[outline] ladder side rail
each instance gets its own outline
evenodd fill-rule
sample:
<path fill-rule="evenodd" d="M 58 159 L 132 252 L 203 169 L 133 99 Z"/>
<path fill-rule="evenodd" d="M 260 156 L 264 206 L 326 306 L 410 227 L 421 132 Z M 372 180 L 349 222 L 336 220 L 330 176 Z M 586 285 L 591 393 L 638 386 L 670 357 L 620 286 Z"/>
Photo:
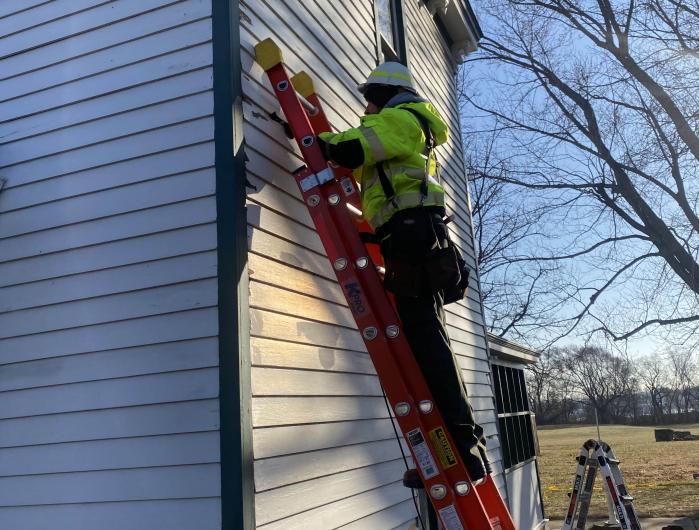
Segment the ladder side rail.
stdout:
<path fill-rule="evenodd" d="M 482 503 L 488 507 L 488 515 L 492 521 L 501 521 L 507 527 L 515 527 L 506 505 L 499 492 L 492 476 L 487 476 L 484 480 L 478 483 L 476 489 Z M 329 125 L 317 95 L 306 87 L 312 88 L 312 83 L 309 79 L 304 81 L 304 86 L 300 92 L 319 110 L 312 115 L 307 113 L 309 120 L 313 126 L 316 133 L 329 129 Z M 398 351 L 408 356 L 401 355 L 399 362 L 401 365 L 413 363 L 416 367 L 407 371 L 404 376 L 409 378 L 412 374 L 422 374 L 414 362 L 414 358 L 406 341 L 404 345 L 397 344 Z M 356 227 L 352 228 L 345 223 L 345 218 L 340 207 L 336 224 L 339 232 L 347 235 L 356 231 Z M 387 295 L 381 284 L 370 288 L 368 292 L 376 294 L 378 307 L 384 308 Z M 450 435 L 441 423 L 439 421 L 431 432 L 435 429 L 440 429 L 444 436 L 448 437 L 448 442 L 451 447 L 456 447 Z M 338 168 L 335 173 L 344 179 L 349 172 L 344 168 Z M 345 193 L 344 200 L 350 201 L 358 195 Z M 450 478 L 453 484 L 462 481 L 463 477 L 455 476 Z M 424 379 L 419 375 L 419 386 L 424 385 Z M 347 191 L 347 185 L 341 184 L 342 189 Z M 454 456 L 460 460 L 458 452 L 454 452 Z M 366 230 L 370 231 L 368 224 L 364 223 Z M 376 258 L 371 258 L 377 263 Z M 387 317 L 393 319 L 393 315 Z"/>
<path fill-rule="evenodd" d="M 327 165 L 317 145 L 313 140 L 312 130 L 301 105 L 294 91 L 289 89 L 290 84 L 282 63 L 267 71 L 276 93 L 289 119 L 289 104 L 296 115 L 294 119 L 289 120 L 292 131 L 303 154 L 310 167 L 308 171 L 302 172 L 296 176 L 305 200 L 309 201 L 312 195 L 309 191 L 317 191 L 304 185 L 304 180 L 320 174 Z M 338 242 L 333 231 L 328 230 L 328 225 L 335 221 L 344 219 L 352 223 L 345 210 L 343 216 L 332 216 L 333 209 L 328 211 L 327 203 L 323 199 L 315 206 L 323 206 L 314 210 L 321 213 L 314 220 L 324 221 L 316 224 L 324 243 L 328 243 L 330 257 L 337 259 L 344 253 L 342 247 L 342 241 Z M 459 518 L 470 528 L 493 528 L 477 495 L 467 495 L 462 497 L 463 501 L 469 501 L 458 503 L 465 508 L 460 511 Z M 416 374 L 404 373 L 405 379 L 393 377 L 388 377 L 387 392 L 395 407 L 399 399 L 408 400 L 411 394 L 404 386 L 405 381 L 411 382 L 410 387 L 423 387 L 419 393 L 425 396 L 429 396 L 429 392 L 424 381 L 421 377 L 409 377 Z M 375 350 L 379 355 L 373 355 L 377 362 L 377 370 L 388 374 L 404 372 L 398 364 L 392 359 L 393 355 L 387 355 L 384 347 L 377 348 L 381 341 L 372 344 L 373 338 L 365 341 L 369 350 Z M 444 510 L 449 509 L 453 511 L 456 518 L 456 510 L 452 504 L 453 493 L 450 488 L 451 484 L 443 484 L 446 491 L 441 499 L 431 498 L 447 528 L 458 528 L 461 523 L 456 527 L 453 520 L 449 520 L 447 516 L 451 517 L 451 512 L 445 515 Z M 404 416 L 399 416 L 398 422 L 404 433 L 409 432 L 412 426 L 423 423 L 417 413 L 413 403 L 410 412 Z M 339 191 L 337 184 L 334 180 L 322 186 L 317 186 L 326 200 L 330 201 L 330 194 L 342 198 L 340 193 L 328 193 L 328 188 L 332 191 Z M 370 286 L 370 290 L 376 291 L 376 286 L 382 289 L 375 270 L 369 267 L 362 269 L 364 278 L 374 279 L 374 286 Z M 398 351 L 407 365 L 412 368 L 417 367 L 416 362 L 408 350 L 405 356 L 406 341 Z M 387 311 L 393 311 L 384 296 L 383 308 L 379 305 L 381 315 L 377 315 L 379 320 L 385 320 Z M 374 316 L 365 309 L 364 313 L 358 321 L 359 325 L 372 323 Z M 443 422 L 438 420 L 439 413 L 435 410 L 433 414 L 427 414 L 426 419 L 431 416 L 435 418 L 437 426 L 443 428 Z M 355 230 L 354 241 L 350 238 L 353 247 L 363 246 Z M 345 267 L 349 279 L 358 279 L 357 275 L 352 274 L 353 267 Z M 405 340 L 400 333 L 396 338 L 398 343 Z M 436 480 L 427 480 L 427 486 L 435 485 Z M 462 472 L 461 476 L 468 476 L 463 466 L 459 466 Z M 342 280 L 346 280 L 345 273 L 337 276 Z M 412 446 L 409 444 L 413 456 L 418 461 Z M 474 510 L 474 503 L 480 505 L 478 510 Z M 342 237 L 347 238 L 350 234 L 344 233 Z M 393 315 L 393 322 L 397 320 Z M 336 204 L 342 204 L 341 200 Z M 351 256 L 344 258 L 349 260 Z M 351 298 L 349 302 L 352 307 Z"/>
<path fill-rule="evenodd" d="M 607 444 L 603 444 L 608 460 L 614 481 L 620 494 L 622 499 L 628 499 L 625 505 L 631 527 L 632 530 L 641 530 L 640 521 L 636 513 L 632 498 L 625 484 L 619 462 L 612 448 Z"/>
<path fill-rule="evenodd" d="M 588 459 L 586 477 L 584 486 L 579 498 L 579 509 L 577 521 L 575 526 L 575 530 L 585 530 L 585 527 L 590 508 L 593 490 L 598 468 L 597 461 L 594 459 Z"/>
<path fill-rule="evenodd" d="M 583 445 L 577 458 L 577 464 L 575 474 L 573 478 L 573 484 L 570 496 L 569 506 L 567 511 L 562 530 L 571 530 L 575 521 L 575 517 L 578 507 L 579 497 L 585 474 L 586 465 L 589 455 L 589 450 Z"/>
<path fill-rule="evenodd" d="M 440 442 L 432 437 L 433 433 L 438 432 L 441 440 L 448 445 L 453 464 L 441 467 L 444 478 L 426 476 L 418 464 L 427 490 L 430 494 L 432 486 L 442 485 L 449 491 L 444 500 L 450 498 L 450 502 L 445 506 L 435 506 L 443 521 L 454 517 L 457 511 L 455 506 L 460 506 L 459 514 L 468 528 L 492 528 L 486 509 L 478 494 L 470 484 L 466 496 L 455 494 L 455 484 L 460 483 L 469 484 L 468 474 L 455 449 L 455 445 L 436 406 L 403 332 L 398 331 L 398 335 L 389 340 L 390 348 L 398 366 L 397 371 L 385 371 L 383 381 L 398 376 L 403 381 L 414 401 L 413 406 L 426 402 L 431 403 L 431 412 L 419 415 L 422 428 L 419 435 L 431 446 L 433 455 L 440 455 L 443 448 L 436 445 Z M 368 305 L 372 308 L 381 330 L 386 330 L 391 326 L 398 326 L 399 319 L 389 302 L 375 269 L 366 267 L 358 273 Z M 336 231 L 330 237 L 338 235 L 350 246 L 352 255 L 362 257 L 366 256 L 366 249 L 344 207 L 338 207 L 331 210 L 332 223 Z M 405 424 L 400 415 L 396 415 L 408 444 L 412 448 L 410 432 L 415 433 L 415 428 Z M 386 391 L 395 413 L 397 403 L 395 398 Z M 421 461 L 416 457 L 416 464 Z"/>
<path fill-rule="evenodd" d="M 324 131 L 329 133 L 332 129 L 312 80 L 306 72 L 302 71 L 291 77 L 294 88 L 314 106 L 315 111 L 306 113 L 316 136 Z M 360 187 L 357 182 L 352 171 L 345 167 L 334 167 L 334 173 L 344 192 L 346 201 L 356 210 L 361 212 L 362 208 L 360 196 Z M 377 246 L 372 245 L 368 250 L 373 262 L 377 266 L 383 266 L 384 262 Z M 367 221 L 360 217 L 354 220 L 358 230 L 363 232 L 374 233 L 373 229 L 369 225 Z"/>
<path fill-rule="evenodd" d="M 621 495 L 615 482 L 608 462 L 606 453 L 602 447 L 601 443 L 597 443 L 595 448 L 594 455 L 598 462 L 600 471 L 603 481 L 604 489 L 614 508 L 618 522 L 622 530 L 630 530 L 631 526 L 627 512 L 626 507 L 622 501 Z"/>

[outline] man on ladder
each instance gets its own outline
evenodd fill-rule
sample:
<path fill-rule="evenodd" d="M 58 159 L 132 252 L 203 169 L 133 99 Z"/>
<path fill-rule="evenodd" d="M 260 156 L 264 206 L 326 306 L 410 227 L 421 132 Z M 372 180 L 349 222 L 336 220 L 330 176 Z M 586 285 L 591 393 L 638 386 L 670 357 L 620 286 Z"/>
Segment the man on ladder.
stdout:
<path fill-rule="evenodd" d="M 361 188 L 363 217 L 375 231 L 386 266 L 384 287 L 395 295 L 396 307 L 415 358 L 455 441 L 472 481 L 481 480 L 490 469 L 485 454 L 485 442 L 482 428 L 476 423 L 447 333 L 443 304 L 462 298 L 468 281 L 468 272 L 448 236 L 445 220 L 444 190 L 435 178 L 436 164 L 433 148 L 448 140 L 448 127 L 433 105 L 418 95 L 409 69 L 397 62 L 387 62 L 378 66 L 358 88 L 368 103 L 360 126 L 338 133 L 320 133 L 319 143 L 327 159 L 354 171 Z M 407 471 L 403 482 L 410 487 L 419 487 L 420 481 L 416 469 Z"/>

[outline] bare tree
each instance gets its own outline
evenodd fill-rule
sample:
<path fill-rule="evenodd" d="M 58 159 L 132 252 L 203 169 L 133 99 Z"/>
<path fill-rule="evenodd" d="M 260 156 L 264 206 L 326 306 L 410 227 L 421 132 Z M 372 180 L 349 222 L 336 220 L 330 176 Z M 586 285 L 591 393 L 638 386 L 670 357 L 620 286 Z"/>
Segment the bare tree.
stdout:
<path fill-rule="evenodd" d="M 654 423 L 662 423 L 665 413 L 665 404 L 669 399 L 668 390 L 670 383 L 666 364 L 663 358 L 656 355 L 639 358 L 636 363 L 638 375 L 642 390 L 646 393 L 650 401 L 652 418 L 653 417 Z"/>
<path fill-rule="evenodd" d="M 527 385 L 532 407 L 536 415 L 538 424 L 543 425 L 570 422 L 573 409 L 574 401 L 570 390 L 569 379 L 564 367 L 564 352 L 559 349 L 553 348 L 543 352 L 536 363 L 526 367 L 527 373 Z"/>
<path fill-rule="evenodd" d="M 523 234 L 505 249 L 484 245 L 484 283 L 502 294 L 488 293 L 494 315 L 509 314 L 513 324 L 501 323 L 498 331 L 545 332 L 552 338 L 599 331 L 618 341 L 660 325 L 694 325 L 699 319 L 699 217 L 696 212 L 699 199 L 699 6 L 696 1 L 662 0 L 614 2 L 607 0 L 485 0 L 481 5 L 486 33 L 480 52 L 467 62 L 464 101 L 467 146 L 475 146 L 471 164 L 477 175 L 472 185 L 490 192 L 476 211 L 507 188 L 528 192 L 512 196 L 508 208 L 514 213 L 519 203 L 524 209 L 522 220 L 534 212 L 536 219 L 530 228 L 513 223 L 515 233 Z M 508 277 L 519 283 L 516 304 L 501 293 L 510 288 Z M 529 321 L 519 313 L 534 306 L 538 313 Z"/>
<path fill-rule="evenodd" d="M 674 404 L 677 413 L 689 413 L 692 408 L 695 389 L 698 383 L 697 378 L 697 373 L 699 369 L 695 360 L 693 350 L 674 347 L 666 350 L 665 355 L 669 363 L 671 376 L 670 381 L 670 386 L 672 393 L 670 397 L 670 408 Z"/>
<path fill-rule="evenodd" d="M 599 347 L 593 346 L 584 346 L 569 349 L 565 359 L 565 367 L 570 376 L 571 382 L 579 393 L 585 396 L 591 406 L 597 411 L 600 422 L 605 423 L 621 419 L 629 412 L 629 399 L 636 392 L 636 381 L 633 370 L 632 363 L 628 360 L 610 353 Z"/>

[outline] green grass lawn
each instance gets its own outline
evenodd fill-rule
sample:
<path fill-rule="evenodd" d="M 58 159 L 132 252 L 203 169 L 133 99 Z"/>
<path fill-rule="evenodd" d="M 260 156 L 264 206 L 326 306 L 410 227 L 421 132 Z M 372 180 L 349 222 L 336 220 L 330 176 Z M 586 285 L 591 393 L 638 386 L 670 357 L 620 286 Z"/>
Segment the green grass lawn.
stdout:
<path fill-rule="evenodd" d="M 601 426 L 602 440 L 610 444 L 621 463 L 621 469 L 630 494 L 635 498 L 634 506 L 641 517 L 667 517 L 686 516 L 699 517 L 699 480 L 693 480 L 693 473 L 699 473 L 699 441 L 654 442 L 654 427 L 606 426 Z M 539 427 L 538 434 L 541 451 L 539 462 L 542 489 L 547 517 L 553 519 L 561 519 L 567 511 L 569 499 L 567 495 L 571 488 L 576 465 L 575 457 L 579 454 L 580 446 L 589 438 L 597 438 L 596 428 L 592 426 L 566 426 L 562 427 Z M 607 509 L 598 473 L 590 514 L 590 520 L 606 517 Z M 687 430 L 699 435 L 699 424 L 668 427 L 678 430 Z"/>

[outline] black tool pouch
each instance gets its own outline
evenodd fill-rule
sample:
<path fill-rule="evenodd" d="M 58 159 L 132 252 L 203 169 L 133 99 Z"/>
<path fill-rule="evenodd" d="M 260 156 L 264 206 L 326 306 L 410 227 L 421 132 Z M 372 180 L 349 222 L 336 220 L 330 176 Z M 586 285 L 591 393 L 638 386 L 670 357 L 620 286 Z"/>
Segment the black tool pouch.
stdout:
<path fill-rule="evenodd" d="M 398 259 L 393 259 L 389 257 L 384 257 L 385 268 L 386 270 L 383 283 L 385 289 L 399 296 L 418 298 L 422 288 L 422 283 L 424 276 L 421 265 L 404 260 Z"/>
<path fill-rule="evenodd" d="M 429 255 L 425 262 L 425 271 L 430 284 L 430 288 L 432 292 L 445 291 L 450 289 L 459 284 L 461 277 L 461 270 L 458 263 L 456 247 L 452 243 L 434 251 Z"/>
<path fill-rule="evenodd" d="M 450 246 L 453 250 L 456 260 L 456 266 L 459 270 L 459 277 L 458 281 L 443 289 L 444 295 L 443 303 L 446 305 L 461 300 L 465 297 L 467 291 L 470 273 L 470 270 L 466 264 L 458 249 L 454 244 L 450 242 Z"/>

